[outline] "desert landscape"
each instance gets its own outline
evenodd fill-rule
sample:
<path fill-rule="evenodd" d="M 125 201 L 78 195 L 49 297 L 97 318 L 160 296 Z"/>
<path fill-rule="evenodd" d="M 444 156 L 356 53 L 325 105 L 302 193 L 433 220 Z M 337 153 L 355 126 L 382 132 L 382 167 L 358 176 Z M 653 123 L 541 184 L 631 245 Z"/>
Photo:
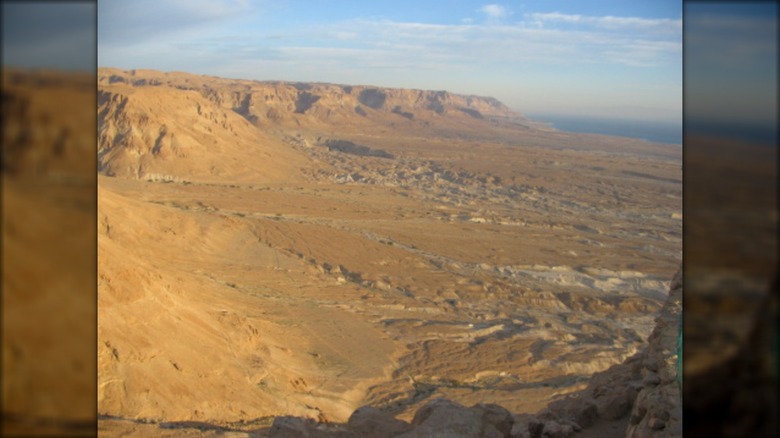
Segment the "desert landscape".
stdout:
<path fill-rule="evenodd" d="M 406 8 L 396 2 L 103 2 L 98 5 L 3 4 L 2 135 L 2 404 L 0 436 L 178 436 L 391 438 L 432 437 L 463 438 L 673 437 L 686 436 L 777 436 L 777 151 L 773 64 L 776 29 L 772 8 L 718 8 L 696 3 L 655 2 L 651 6 L 609 2 L 441 3 Z M 684 146 L 580 132 L 602 132 L 680 143 L 679 119 L 685 116 Z M 686 73 L 681 77 L 684 39 Z"/>
<path fill-rule="evenodd" d="M 203 425 L 241 433 L 268 434 L 275 417 L 292 416 L 333 424 L 346 422 L 357 408 L 368 405 L 407 422 L 428 402 L 442 397 L 468 407 L 478 403 L 496 403 L 514 414 L 531 414 L 587 388 L 593 376 L 642 352 L 682 260 L 681 147 L 618 137 L 560 132 L 518 114 L 495 99 L 431 91 L 313 83 L 262 82 L 153 71 L 100 68 L 98 80 L 98 406 L 100 434 L 153 433 L 163 436 L 189 433 Z"/>

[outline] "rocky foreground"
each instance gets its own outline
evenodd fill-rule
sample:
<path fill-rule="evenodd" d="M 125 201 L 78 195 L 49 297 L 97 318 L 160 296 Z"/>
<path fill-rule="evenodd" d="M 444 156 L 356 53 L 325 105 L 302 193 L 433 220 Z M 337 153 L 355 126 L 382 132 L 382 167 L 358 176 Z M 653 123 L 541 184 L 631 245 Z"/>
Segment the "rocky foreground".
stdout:
<path fill-rule="evenodd" d="M 643 351 L 601 373 L 594 374 L 585 390 L 553 403 L 535 415 L 527 414 L 515 415 L 497 404 L 478 404 L 468 407 L 443 398 L 434 399 L 417 411 L 411 422 L 400 420 L 378 409 L 368 406 L 356 410 L 345 424 L 327 424 L 296 417 L 276 417 L 268 435 L 273 438 L 330 437 L 399 438 L 427 437 L 468 438 L 564 438 L 572 436 L 631 437 L 682 437 L 682 410 L 680 389 L 677 382 L 677 338 L 682 308 L 682 271 L 678 271 L 673 281 L 668 298 L 656 319 L 656 325 Z"/>
<path fill-rule="evenodd" d="M 677 381 L 677 336 L 682 310 L 682 272 L 678 271 L 674 278 L 668 298 L 655 321 L 655 327 L 644 349 L 624 362 L 592 376 L 587 388 L 550 404 L 535 414 L 520 414 L 511 412 L 500 405 L 479 403 L 469 407 L 445 398 L 434 398 L 418 410 L 410 421 L 404 421 L 381 409 L 365 406 L 355 410 L 345 423 L 319 422 L 310 418 L 287 416 L 276 417 L 271 426 L 258 428 L 246 423 L 229 427 L 194 421 L 154 423 L 150 422 L 124 426 L 116 419 L 104 418 L 105 428 L 111 432 L 126 430 L 158 436 L 217 436 L 289 438 L 410 438 L 414 437 L 479 438 L 546 438 L 679 437 L 683 434 L 681 396 Z"/>

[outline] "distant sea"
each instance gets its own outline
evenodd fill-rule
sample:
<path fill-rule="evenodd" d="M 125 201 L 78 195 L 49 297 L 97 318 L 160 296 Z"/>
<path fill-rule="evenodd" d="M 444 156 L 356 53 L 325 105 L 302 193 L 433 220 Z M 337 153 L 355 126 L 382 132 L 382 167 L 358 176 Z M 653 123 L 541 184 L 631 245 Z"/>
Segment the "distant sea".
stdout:
<path fill-rule="evenodd" d="M 533 120 L 547 123 L 557 130 L 571 132 L 602 134 L 635 138 L 660 143 L 682 145 L 682 122 L 677 123 L 650 121 L 613 119 L 582 116 L 564 116 L 544 114 L 526 114 L 527 117 Z"/>

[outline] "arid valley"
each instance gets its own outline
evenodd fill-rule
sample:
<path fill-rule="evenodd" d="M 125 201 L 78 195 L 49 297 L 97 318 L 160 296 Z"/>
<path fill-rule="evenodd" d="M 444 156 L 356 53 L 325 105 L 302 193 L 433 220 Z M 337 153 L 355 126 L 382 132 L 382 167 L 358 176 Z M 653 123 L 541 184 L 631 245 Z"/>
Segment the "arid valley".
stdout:
<path fill-rule="evenodd" d="M 512 111 L 495 99 L 429 91 L 323 84 L 244 81 L 157 71 L 99 69 L 98 96 L 98 407 L 104 433 L 120 434 L 149 423 L 190 422 L 257 429 L 269 426 L 275 416 L 289 415 L 343 423 L 359 406 L 370 405 L 408 421 L 424 403 L 441 396 L 465 405 L 496 403 L 515 413 L 535 413 L 557 399 L 585 388 L 591 375 L 631 357 L 645 344 L 682 257 L 681 147 L 616 137 L 559 132 Z"/>

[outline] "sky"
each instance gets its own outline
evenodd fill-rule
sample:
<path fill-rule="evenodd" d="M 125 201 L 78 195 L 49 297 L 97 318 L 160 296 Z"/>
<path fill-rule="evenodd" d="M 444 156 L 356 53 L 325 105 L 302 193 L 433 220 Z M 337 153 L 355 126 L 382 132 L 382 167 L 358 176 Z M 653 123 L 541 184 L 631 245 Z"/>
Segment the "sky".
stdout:
<path fill-rule="evenodd" d="M 680 0 L 508 1 L 452 1 L 224 0 L 98 0 L 98 66 L 128 69 L 145 68 L 247 79 L 321 82 L 439 90 L 495 97 L 511 107 L 525 113 L 570 115 L 680 122 L 682 114 L 682 4 Z"/>

